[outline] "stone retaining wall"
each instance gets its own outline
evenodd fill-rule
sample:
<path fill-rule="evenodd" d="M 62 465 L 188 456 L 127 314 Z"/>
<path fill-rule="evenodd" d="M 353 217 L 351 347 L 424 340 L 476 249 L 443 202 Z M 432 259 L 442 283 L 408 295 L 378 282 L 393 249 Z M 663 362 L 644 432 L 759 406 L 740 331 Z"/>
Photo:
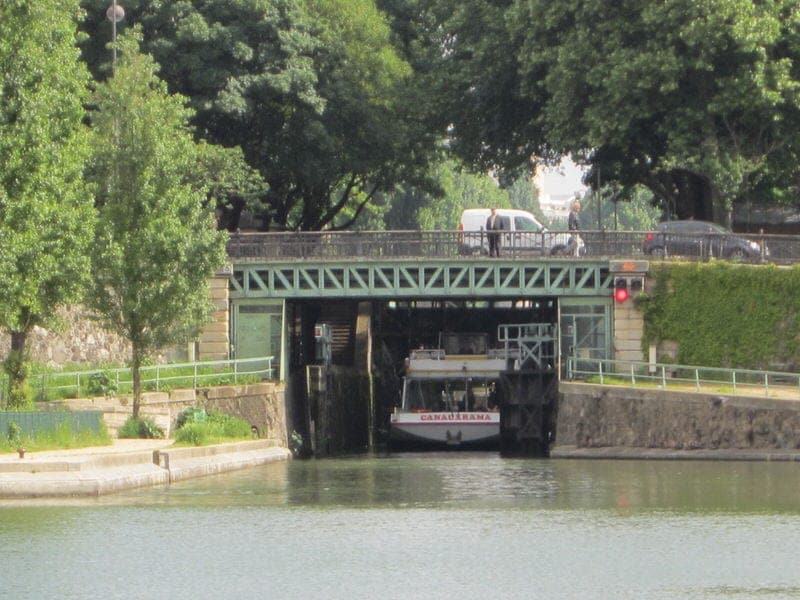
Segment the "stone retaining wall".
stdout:
<path fill-rule="evenodd" d="M 561 382 L 556 429 L 556 446 L 575 446 L 580 448 L 623 447 L 677 449 L 776 449 L 788 450 L 800 448 L 800 401 L 642 389 Z"/>
<path fill-rule="evenodd" d="M 287 437 L 285 403 L 285 385 L 281 382 L 265 382 L 256 384 L 179 390 L 168 392 L 152 392 L 142 394 L 141 415 L 151 418 L 170 435 L 174 429 L 179 412 L 190 406 L 201 406 L 207 410 L 216 410 L 242 418 L 258 429 L 260 437 L 273 440 L 281 447 L 287 447 Z M 101 410 L 111 434 L 115 435 L 116 431 L 131 414 L 131 398 L 126 396 L 112 398 L 74 399 L 48 403 L 56 407 L 66 407 L 72 410 Z"/>

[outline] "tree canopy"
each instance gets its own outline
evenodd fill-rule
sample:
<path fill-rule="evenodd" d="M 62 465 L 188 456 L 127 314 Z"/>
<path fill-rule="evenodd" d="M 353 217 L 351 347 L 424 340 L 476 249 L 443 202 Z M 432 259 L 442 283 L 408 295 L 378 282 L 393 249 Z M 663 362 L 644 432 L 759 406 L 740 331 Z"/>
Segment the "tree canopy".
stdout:
<path fill-rule="evenodd" d="M 205 0 L 197 2 L 167 2 L 143 0 L 129 7 L 129 20 L 143 24 L 144 46 L 162 66 L 161 74 L 172 91 L 185 95 L 196 112 L 192 120 L 200 136 L 213 143 L 243 148 L 245 158 L 267 183 L 258 195 L 267 226 L 296 230 L 349 225 L 378 192 L 391 189 L 399 180 L 412 181 L 421 176 L 435 135 L 421 127 L 415 116 L 416 104 L 409 96 L 410 67 L 393 48 L 386 19 L 371 0 Z M 96 8 L 86 29 L 102 39 L 104 26 Z M 100 74 L 103 60 L 94 41 L 85 50 Z M 333 221 L 346 208 L 352 216 L 347 222 Z"/>
<path fill-rule="evenodd" d="M 795 2 L 785 0 L 763 3 L 746 0 L 668 0 L 656 3 L 592 0 L 491 2 L 484 0 L 468 0 L 443 13 L 436 34 L 445 50 L 439 59 L 440 90 L 452 119 L 453 148 L 472 163 L 484 167 L 513 167 L 535 156 L 545 160 L 568 152 L 580 157 L 598 171 L 603 182 L 646 185 L 673 214 L 724 221 L 732 201 L 758 189 L 761 196 L 779 197 L 794 186 L 798 176 L 797 133 L 800 122 L 799 18 Z M 440 5 L 453 6 L 448 0 L 439 0 Z"/>
<path fill-rule="evenodd" d="M 52 326 L 57 308 L 79 298 L 90 267 L 89 255 L 94 219 L 92 192 L 82 176 L 88 152 L 84 105 L 88 95 L 89 73 L 80 60 L 76 44 L 78 1 L 56 3 L 9 0 L 0 4 L 0 282 L 0 326 L 12 333 L 12 351 L 5 365 L 12 379 L 11 406 L 24 402 L 24 362 L 26 338 L 33 326 Z"/>

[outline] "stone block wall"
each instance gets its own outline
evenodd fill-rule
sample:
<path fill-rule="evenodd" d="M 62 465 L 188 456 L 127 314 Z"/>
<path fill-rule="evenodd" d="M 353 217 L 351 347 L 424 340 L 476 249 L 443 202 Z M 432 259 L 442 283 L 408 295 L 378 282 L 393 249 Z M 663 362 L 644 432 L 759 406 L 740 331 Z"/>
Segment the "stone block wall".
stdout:
<path fill-rule="evenodd" d="M 556 428 L 556 446 L 574 446 L 587 448 L 620 447 L 679 449 L 800 449 L 800 402 L 761 398 L 593 385 L 561 382 Z"/>
<path fill-rule="evenodd" d="M 32 361 L 55 367 L 73 364 L 127 364 L 130 359 L 130 347 L 126 340 L 102 328 L 99 322 L 93 319 L 88 311 L 83 306 L 72 306 L 58 312 L 63 325 L 58 332 L 35 327 L 27 340 Z M 228 274 L 219 274 L 210 280 L 210 294 L 214 309 L 211 322 L 202 329 L 197 346 L 198 350 L 194 358 L 188 344 L 184 344 L 164 351 L 154 358 L 156 362 L 183 362 L 189 360 L 225 360 L 229 358 L 229 319 Z M 0 331 L 0 362 L 6 358 L 10 349 L 10 335 Z"/>
<path fill-rule="evenodd" d="M 56 332 L 35 327 L 28 339 L 28 343 L 31 359 L 36 362 L 57 366 L 73 363 L 109 363 L 124 364 L 130 359 L 130 346 L 125 340 L 101 327 L 99 323 L 91 318 L 85 308 L 77 306 L 60 310 L 59 315 L 63 325 L 60 331 Z M 0 360 L 5 360 L 10 349 L 10 334 L 0 333 Z"/>
<path fill-rule="evenodd" d="M 228 360 L 230 348 L 229 325 L 229 292 L 228 283 L 229 275 L 221 273 L 210 279 L 210 294 L 214 309 L 211 320 L 201 331 L 198 343 L 198 353 L 197 360 Z"/>
<path fill-rule="evenodd" d="M 615 360 L 628 361 L 646 361 L 642 348 L 642 342 L 644 323 L 642 314 L 636 307 L 632 299 L 622 304 L 615 303 L 614 310 L 614 338 L 613 343 Z"/>

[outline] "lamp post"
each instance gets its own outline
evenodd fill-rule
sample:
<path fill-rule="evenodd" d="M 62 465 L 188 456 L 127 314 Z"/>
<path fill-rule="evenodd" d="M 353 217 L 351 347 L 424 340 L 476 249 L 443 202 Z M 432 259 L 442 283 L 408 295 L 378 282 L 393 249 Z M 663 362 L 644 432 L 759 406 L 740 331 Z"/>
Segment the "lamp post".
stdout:
<path fill-rule="evenodd" d="M 106 12 L 106 17 L 112 24 L 112 73 L 115 73 L 117 54 L 116 47 L 117 27 L 117 23 L 124 19 L 125 13 L 123 7 L 117 4 L 117 0 L 112 0 L 112 4 L 108 8 Z"/>

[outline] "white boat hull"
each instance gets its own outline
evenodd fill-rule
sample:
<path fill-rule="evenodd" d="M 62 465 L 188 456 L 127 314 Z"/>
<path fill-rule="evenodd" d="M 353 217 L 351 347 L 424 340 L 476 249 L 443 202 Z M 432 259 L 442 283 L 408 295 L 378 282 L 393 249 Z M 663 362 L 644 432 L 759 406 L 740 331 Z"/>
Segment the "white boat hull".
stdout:
<path fill-rule="evenodd" d="M 496 412 L 433 412 L 411 413 L 398 412 L 391 415 L 390 422 L 391 439 L 407 441 L 414 441 L 458 446 L 464 444 L 480 444 L 490 442 L 499 438 L 500 430 L 500 414 Z"/>

